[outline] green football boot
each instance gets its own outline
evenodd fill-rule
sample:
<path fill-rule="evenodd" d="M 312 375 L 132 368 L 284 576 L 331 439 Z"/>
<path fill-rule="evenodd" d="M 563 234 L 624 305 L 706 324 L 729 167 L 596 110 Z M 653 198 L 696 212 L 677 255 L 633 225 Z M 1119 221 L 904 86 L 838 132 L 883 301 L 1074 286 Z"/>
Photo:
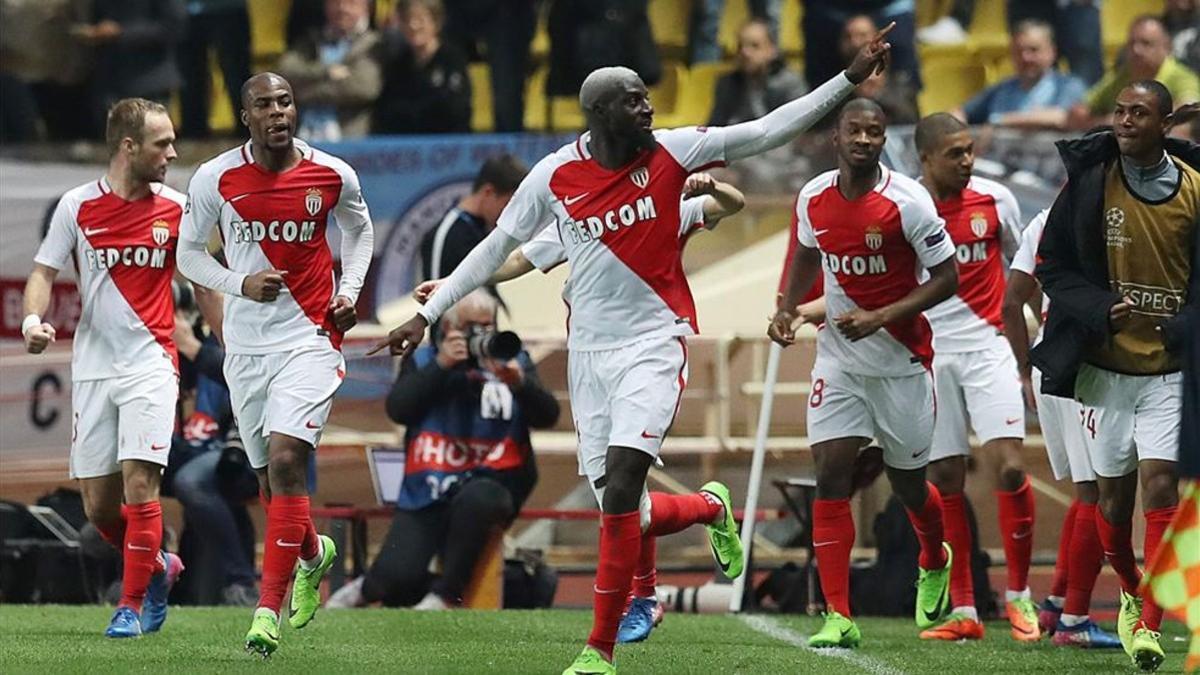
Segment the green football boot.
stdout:
<path fill-rule="evenodd" d="M 816 648 L 853 648 L 858 647 L 861 641 L 861 633 L 855 622 L 849 618 L 833 610 L 824 613 L 825 622 L 820 631 L 809 637 L 808 642 L 809 647 Z"/>
<path fill-rule="evenodd" d="M 744 565 L 743 550 L 733 513 L 729 489 L 720 482 L 712 481 L 702 486 L 700 491 L 709 494 L 720 501 L 724 510 L 724 516 L 718 523 L 705 525 L 714 559 L 727 578 L 735 579 L 742 574 Z"/>
<path fill-rule="evenodd" d="M 585 648 L 570 666 L 563 671 L 562 675 L 615 675 L 617 671 L 614 665 L 608 661 L 594 648 L 589 646 Z"/>
<path fill-rule="evenodd" d="M 1131 656 L 1134 664 L 1143 671 L 1150 672 L 1156 671 L 1164 661 L 1165 655 L 1160 643 L 1160 633 L 1152 630 L 1140 624 L 1133 632 L 1131 644 Z"/>
<path fill-rule="evenodd" d="M 297 562 L 292 588 L 289 613 L 289 625 L 294 629 L 300 629 L 306 626 L 313 618 L 320 604 L 319 586 L 323 577 L 335 561 L 337 553 L 333 540 L 329 536 L 321 535 L 321 560 L 319 565 L 310 572 Z"/>
<path fill-rule="evenodd" d="M 269 657 L 279 647 L 279 620 L 275 612 L 267 608 L 259 608 L 255 611 L 251 627 L 245 637 L 245 647 L 248 652 L 256 653 L 265 658 Z"/>
<path fill-rule="evenodd" d="M 935 570 L 928 570 L 919 567 L 919 575 L 917 583 L 917 594 L 915 610 L 915 618 L 917 626 L 923 630 L 933 626 L 952 609 L 949 594 L 949 584 L 953 553 L 949 544 L 943 541 L 943 547 L 946 553 L 946 563 L 943 568 Z"/>
<path fill-rule="evenodd" d="M 1120 607 L 1116 626 L 1119 639 L 1127 655 L 1133 656 L 1132 646 L 1134 631 L 1141 618 L 1143 604 L 1141 597 L 1129 594 L 1122 590 L 1120 596 Z"/>

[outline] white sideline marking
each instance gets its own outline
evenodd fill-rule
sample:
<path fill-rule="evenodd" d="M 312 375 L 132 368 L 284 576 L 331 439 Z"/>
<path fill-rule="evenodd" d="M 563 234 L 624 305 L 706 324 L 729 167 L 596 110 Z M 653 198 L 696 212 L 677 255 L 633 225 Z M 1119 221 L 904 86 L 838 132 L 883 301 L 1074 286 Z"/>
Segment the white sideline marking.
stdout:
<path fill-rule="evenodd" d="M 853 664 L 865 672 L 881 675 L 903 675 L 903 671 L 898 670 L 874 658 L 856 652 L 852 650 L 839 648 L 817 649 L 809 647 L 805 636 L 781 625 L 773 619 L 762 615 L 740 614 L 738 619 L 755 631 L 767 636 L 803 649 L 819 656 L 838 658 Z"/>

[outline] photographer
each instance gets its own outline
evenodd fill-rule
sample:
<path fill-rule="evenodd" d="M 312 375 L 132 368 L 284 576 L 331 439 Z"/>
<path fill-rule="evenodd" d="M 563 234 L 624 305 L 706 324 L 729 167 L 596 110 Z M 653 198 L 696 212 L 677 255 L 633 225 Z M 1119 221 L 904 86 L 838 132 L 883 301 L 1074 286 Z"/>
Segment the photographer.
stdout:
<path fill-rule="evenodd" d="M 330 598 L 329 606 L 355 606 L 373 602 L 426 609 L 440 609 L 457 606 L 494 528 L 507 528 L 536 484 L 537 472 L 528 429 L 551 427 L 560 415 L 558 403 L 539 381 L 534 365 L 513 333 L 495 333 L 497 300 L 482 289 L 468 295 L 448 311 L 436 327 L 431 344 L 425 344 L 404 361 L 386 403 L 389 418 L 406 426 L 407 458 L 395 516 L 382 549 L 367 574 Z M 441 560 L 442 576 L 431 581 L 427 568 L 435 552 Z"/>

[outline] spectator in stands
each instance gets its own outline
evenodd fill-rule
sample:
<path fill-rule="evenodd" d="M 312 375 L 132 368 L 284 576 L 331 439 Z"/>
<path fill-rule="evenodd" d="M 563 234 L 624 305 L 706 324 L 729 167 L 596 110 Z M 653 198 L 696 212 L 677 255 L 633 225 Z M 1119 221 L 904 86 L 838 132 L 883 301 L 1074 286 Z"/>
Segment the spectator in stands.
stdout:
<path fill-rule="evenodd" d="M 890 68 L 879 74 L 873 74 L 856 87 L 855 96 L 875 100 L 884 111 L 887 116 L 889 124 L 915 124 L 920 118 L 917 100 L 917 91 L 910 81 L 903 77 L 893 78 L 893 72 Z M 839 51 L 844 65 L 849 65 L 860 49 L 872 39 L 879 28 L 868 15 L 857 15 L 848 19 L 842 28 L 839 43 Z M 826 119 L 831 125 L 837 115 L 832 114 Z"/>
<path fill-rule="evenodd" d="M 502 154 L 487 159 L 482 165 L 474 181 L 471 193 L 463 197 L 456 206 L 448 211 L 437 226 L 427 232 L 421 243 L 423 280 L 444 278 L 450 274 L 474 247 L 495 227 L 496 220 L 529 170 L 521 160 L 510 154 Z"/>
<path fill-rule="evenodd" d="M 91 115 L 95 133 L 102 133 L 108 110 L 118 99 L 129 97 L 140 97 L 167 104 L 173 91 L 183 83 L 176 61 L 175 49 L 185 33 L 187 17 L 184 0 L 93 0 L 91 22 L 75 26 L 71 33 L 79 43 L 94 48 L 95 62 L 91 82 L 94 88 Z"/>
<path fill-rule="evenodd" d="M 1200 72 L 1200 0 L 1167 0 L 1163 20 L 1172 38 L 1172 50 L 1175 58 L 1193 70 Z"/>
<path fill-rule="evenodd" d="M 325 0 L 326 23 L 321 30 L 311 32 L 282 55 L 277 67 L 279 74 L 291 82 L 298 104 L 304 106 L 299 135 L 307 139 L 331 141 L 365 136 L 370 130 L 371 108 L 379 96 L 383 83 L 380 36 L 369 25 L 370 0 Z"/>
<path fill-rule="evenodd" d="M 45 137 L 50 140 L 73 140 L 87 136 L 92 122 L 87 114 L 80 114 L 79 105 L 89 99 L 89 91 L 86 80 L 90 66 L 90 50 L 72 39 L 69 30 L 86 19 L 86 8 L 71 0 L 43 0 L 36 2 L 21 0 L 0 0 L 0 24 L 3 28 L 0 41 L 0 143 L 33 141 Z"/>
<path fill-rule="evenodd" d="M 759 118 L 783 104 L 801 96 L 808 90 L 802 76 L 787 67 L 780 55 L 776 44 L 772 39 L 767 22 L 760 19 L 752 19 L 743 25 L 738 34 L 738 51 L 736 57 L 737 69 L 721 77 L 715 88 L 714 105 L 708 124 L 714 126 L 725 126 Z"/>
<path fill-rule="evenodd" d="M 721 20 L 726 4 L 725 0 L 697 0 L 692 3 L 689 36 L 689 62 L 693 64 L 718 61 L 722 60 L 722 47 L 719 43 L 719 31 Z M 752 18 L 763 21 L 768 28 L 770 41 L 777 45 L 779 38 L 779 28 L 782 0 L 748 0 L 747 4 Z"/>
<path fill-rule="evenodd" d="M 395 515 L 384 545 L 367 573 L 329 598 L 328 607 L 348 607 L 374 602 L 427 609 L 442 609 L 459 605 L 478 562 L 493 533 L 508 527 L 535 485 L 538 474 L 530 441 L 530 428 L 548 428 L 558 420 L 559 404 L 540 382 L 533 362 L 523 350 L 515 359 L 499 362 L 472 356 L 467 343 L 470 335 L 494 330 L 498 305 L 494 297 L 478 289 L 462 299 L 444 315 L 432 334 L 432 344 L 425 344 L 405 360 L 387 400 L 387 413 L 394 422 L 405 425 L 407 457 Z M 428 569 L 435 552 L 440 557 L 442 576 L 431 580 Z"/>
<path fill-rule="evenodd" d="M 1088 85 L 1094 85 L 1104 73 L 1101 33 L 1100 0 L 1007 0 L 1007 14 L 1009 25 L 1013 26 L 1028 19 L 1038 19 L 1053 26 L 1058 49 L 1067 62 L 1071 73 L 1083 80 Z M 1126 2 L 1129 0 L 1106 0 L 1110 2 Z"/>
<path fill-rule="evenodd" d="M 442 0 L 400 0 L 396 7 L 399 33 L 389 32 L 385 37 L 385 69 L 387 74 L 382 93 L 374 111 L 372 133 L 379 134 L 466 133 L 470 131 L 471 107 L 471 91 L 466 59 L 456 46 L 441 42 L 441 31 L 445 16 Z"/>
<path fill-rule="evenodd" d="M 524 129 L 524 89 L 530 61 L 530 48 L 537 24 L 538 0 L 449 0 L 446 5 L 445 41 L 458 47 L 473 61 L 483 55 L 489 68 L 493 107 L 493 124 L 495 132 L 518 132 Z"/>
<path fill-rule="evenodd" d="M 1143 80 L 1157 80 L 1166 86 L 1176 104 L 1192 103 L 1200 100 L 1200 77 L 1172 56 L 1170 36 L 1161 18 L 1149 15 L 1144 15 L 1134 20 L 1130 27 L 1123 60 L 1103 77 L 1086 95 L 1083 101 L 1072 109 L 1070 124 L 1073 128 L 1084 129 L 1105 122 L 1114 108 L 1117 95 L 1132 82 Z"/>
<path fill-rule="evenodd" d="M 805 79 L 811 83 L 824 82 L 838 73 L 844 66 L 843 58 L 838 49 L 841 33 L 848 20 L 860 14 L 868 15 L 877 26 L 884 26 L 893 21 L 897 24 L 887 38 L 891 45 L 890 86 L 910 86 L 919 92 L 921 84 L 915 41 L 915 0 L 806 0 L 802 25 L 805 44 Z"/>
<path fill-rule="evenodd" d="M 185 85 L 179 90 L 182 116 L 181 132 L 183 136 L 198 138 L 209 136 L 209 107 L 211 83 L 209 63 L 209 48 L 215 52 L 231 107 L 233 121 L 238 119 L 240 107 L 240 86 L 250 76 L 250 24 L 245 0 L 190 0 L 187 5 L 189 15 L 186 36 L 180 48 L 180 59 Z M 243 128 L 240 124 L 234 124 L 235 128 Z"/>
<path fill-rule="evenodd" d="M 1010 49 L 1016 75 L 986 89 L 965 103 L 961 109 L 954 111 L 955 116 L 969 124 L 993 124 L 1017 127 L 1065 128 L 1069 111 L 1086 93 L 1086 85 L 1077 77 L 1062 74 L 1056 69 L 1057 53 L 1050 24 L 1030 18 L 1014 26 Z"/>
<path fill-rule="evenodd" d="M 598 67 L 621 65 L 633 69 L 648 87 L 658 84 L 662 78 L 662 65 L 647 14 L 648 0 L 554 0 L 550 7 L 548 19 L 550 46 L 547 95 L 576 97 L 585 77 Z"/>

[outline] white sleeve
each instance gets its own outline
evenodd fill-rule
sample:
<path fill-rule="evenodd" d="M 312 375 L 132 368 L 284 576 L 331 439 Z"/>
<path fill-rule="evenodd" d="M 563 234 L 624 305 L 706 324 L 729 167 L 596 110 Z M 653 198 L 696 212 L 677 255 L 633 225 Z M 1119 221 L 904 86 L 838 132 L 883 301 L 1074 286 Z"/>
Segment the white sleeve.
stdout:
<path fill-rule="evenodd" d="M 497 227 L 475 246 L 438 289 L 418 311 L 432 326 L 443 313 L 467 294 L 484 284 L 505 261 L 510 253 L 518 248 L 521 242 Z"/>
<path fill-rule="evenodd" d="M 559 234 L 557 223 L 552 222 L 540 231 L 533 239 L 521 246 L 521 252 L 534 266 L 544 273 L 566 261 L 566 253 Z"/>
<path fill-rule="evenodd" d="M 496 228 L 521 243 L 529 241 L 550 221 L 556 219 L 550 208 L 554 198 L 549 186 L 549 180 L 557 163 L 555 155 L 550 155 L 537 163 L 519 185 L 508 204 L 504 208 L 497 220 Z"/>
<path fill-rule="evenodd" d="M 726 127 L 714 127 L 692 126 L 659 131 L 655 134 L 655 138 L 688 173 L 693 173 L 724 164 L 727 144 L 725 139 Z"/>
<path fill-rule="evenodd" d="M 1047 208 L 1033 218 L 1022 234 L 1019 248 L 1014 255 L 1010 266 L 1011 270 L 1022 272 L 1030 276 L 1034 276 L 1037 259 L 1037 250 L 1048 212 Z"/>
<path fill-rule="evenodd" d="M 902 227 L 908 241 L 916 253 L 921 265 L 926 269 L 934 267 L 955 255 L 955 248 L 945 229 L 944 220 L 938 215 L 931 197 L 924 188 L 909 191 L 909 198 L 902 201 L 900 208 Z"/>
<path fill-rule="evenodd" d="M 1024 225 L 1021 219 L 1020 207 L 1013 193 L 1007 187 L 997 191 L 996 197 L 996 206 L 999 223 L 999 231 L 1001 247 L 1004 256 L 1010 260 L 1014 257 L 1020 245 Z"/>
<path fill-rule="evenodd" d="M 247 275 L 230 270 L 215 260 L 208 252 L 207 245 L 214 224 L 218 222 L 223 201 L 205 166 L 201 166 L 193 176 L 189 184 L 187 201 L 185 205 L 181 222 L 177 254 L 178 272 L 193 282 L 210 289 L 222 292 L 227 295 L 242 296 L 243 283 Z"/>
<path fill-rule="evenodd" d="M 347 167 L 347 171 L 343 176 L 343 187 L 337 203 L 332 211 L 336 223 L 342 233 L 341 250 L 342 275 L 339 284 L 337 294 L 349 298 L 352 303 L 356 302 L 371 263 L 373 254 L 373 226 L 368 208 L 361 192 L 361 187 L 356 173 Z"/>
<path fill-rule="evenodd" d="M 708 194 L 681 200 L 680 207 L 680 221 L 679 236 L 684 237 L 690 232 L 700 227 L 711 229 L 717 222 L 708 223 L 704 214 L 704 207 L 707 200 L 711 198 Z"/>
<path fill-rule="evenodd" d="M 75 207 L 74 200 L 64 195 L 59 201 L 54 211 L 47 234 L 41 243 L 34 259 L 35 262 L 58 270 L 64 269 L 77 244 L 78 230 L 75 220 Z"/>
<path fill-rule="evenodd" d="M 756 155 L 785 144 L 823 118 L 837 106 L 855 87 L 844 71 L 811 92 L 779 107 L 758 119 L 722 128 L 723 133 L 725 160 L 737 160 Z"/>
<path fill-rule="evenodd" d="M 808 204 L 809 198 L 802 194 L 798 196 L 795 207 L 796 231 L 797 239 L 800 245 L 806 248 L 814 249 L 819 248 L 808 213 Z"/>

